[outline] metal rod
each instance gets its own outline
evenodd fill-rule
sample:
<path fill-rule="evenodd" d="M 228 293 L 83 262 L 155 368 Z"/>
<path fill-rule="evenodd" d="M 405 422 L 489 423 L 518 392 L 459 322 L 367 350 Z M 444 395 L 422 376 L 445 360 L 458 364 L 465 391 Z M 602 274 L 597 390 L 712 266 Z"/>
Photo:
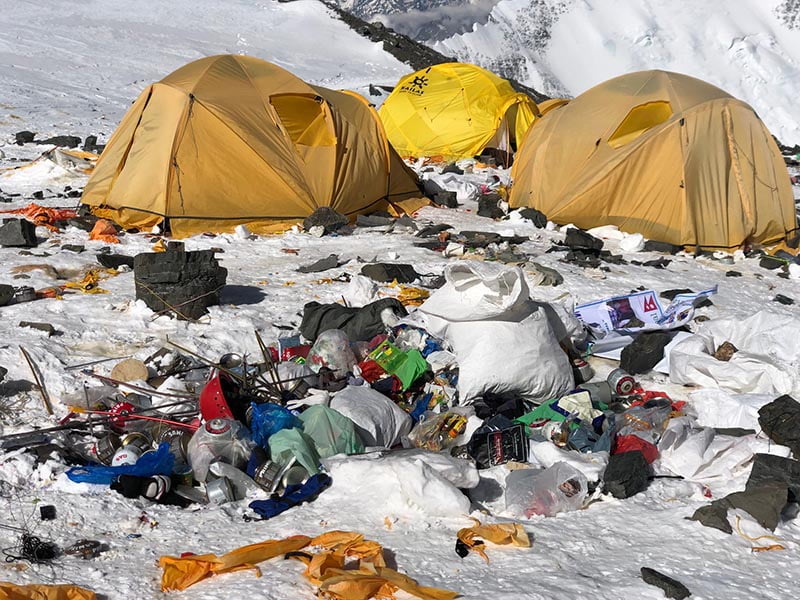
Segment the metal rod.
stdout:
<path fill-rule="evenodd" d="M 44 405 L 49 415 L 53 415 L 54 413 L 51 402 L 43 381 L 40 377 L 37 369 L 31 357 L 25 348 L 19 346 L 20 349 L 27 362 L 36 383 L 42 396 Z"/>

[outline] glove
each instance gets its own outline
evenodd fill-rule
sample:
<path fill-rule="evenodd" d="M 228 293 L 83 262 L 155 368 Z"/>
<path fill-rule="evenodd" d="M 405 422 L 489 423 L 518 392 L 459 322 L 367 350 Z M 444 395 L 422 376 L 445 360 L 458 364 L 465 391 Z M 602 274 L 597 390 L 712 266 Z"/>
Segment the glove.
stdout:
<path fill-rule="evenodd" d="M 328 406 L 332 394 L 327 391 L 311 388 L 310 388 L 307 396 L 300 399 L 289 400 L 285 405 L 288 410 L 297 410 L 302 407 L 320 404 Z"/>

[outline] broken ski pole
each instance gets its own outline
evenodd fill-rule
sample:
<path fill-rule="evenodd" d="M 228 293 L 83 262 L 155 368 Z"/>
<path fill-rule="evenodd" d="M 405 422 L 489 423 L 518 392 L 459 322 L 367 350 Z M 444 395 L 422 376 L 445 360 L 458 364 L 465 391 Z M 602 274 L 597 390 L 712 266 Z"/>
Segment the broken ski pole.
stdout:
<path fill-rule="evenodd" d="M 49 415 L 53 415 L 54 413 L 50 399 L 44 384 L 44 382 L 32 358 L 24 347 L 20 346 L 20 349 L 33 375 L 36 384 L 42 396 L 44 405 L 46 410 Z"/>
<path fill-rule="evenodd" d="M 88 370 L 83 370 L 82 374 L 95 378 L 104 383 L 117 387 L 123 387 L 142 394 L 150 396 L 157 396 L 169 398 L 174 398 L 197 399 L 197 395 L 191 394 L 168 393 L 131 384 L 106 376 L 97 374 Z"/>

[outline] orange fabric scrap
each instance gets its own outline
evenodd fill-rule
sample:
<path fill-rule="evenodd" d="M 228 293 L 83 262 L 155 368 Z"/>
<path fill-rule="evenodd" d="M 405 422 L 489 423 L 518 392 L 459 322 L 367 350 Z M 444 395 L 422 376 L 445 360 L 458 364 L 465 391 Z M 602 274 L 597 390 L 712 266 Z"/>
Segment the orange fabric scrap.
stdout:
<path fill-rule="evenodd" d="M 65 220 L 77 217 L 77 212 L 72 209 L 57 209 L 45 207 L 35 203 L 31 203 L 25 207 L 13 210 L 2 211 L 11 214 L 19 214 L 37 225 L 44 226 L 53 231 L 57 231 L 56 222 Z"/>
<path fill-rule="evenodd" d="M 117 236 L 117 230 L 111 222 L 105 219 L 98 219 L 89 235 L 89 240 L 96 241 L 102 241 L 108 243 L 119 243 L 119 239 Z"/>
<path fill-rule="evenodd" d="M 73 585 L 52 585 L 36 584 L 20 585 L 4 582 L 0 582 L 0 597 L 4 600 L 96 600 L 96 594 L 89 590 Z"/>
<path fill-rule="evenodd" d="M 305 536 L 293 536 L 282 540 L 269 540 L 236 549 L 219 557 L 214 554 L 194 555 L 183 557 L 162 556 L 159 561 L 159 565 L 163 570 L 161 585 L 162 591 L 183 590 L 208 577 L 240 570 L 253 569 L 258 577 L 262 573 L 254 564 L 291 552 L 299 550 L 307 546 L 311 539 Z"/>
<path fill-rule="evenodd" d="M 485 552 L 485 540 L 498 545 L 511 545 L 519 547 L 531 547 L 529 538 L 523 527 L 517 523 L 505 523 L 489 525 L 481 525 L 480 521 L 472 519 L 476 523 L 472 527 L 460 529 L 457 533 L 457 537 L 466 547 L 480 555 L 488 564 L 489 560 Z"/>

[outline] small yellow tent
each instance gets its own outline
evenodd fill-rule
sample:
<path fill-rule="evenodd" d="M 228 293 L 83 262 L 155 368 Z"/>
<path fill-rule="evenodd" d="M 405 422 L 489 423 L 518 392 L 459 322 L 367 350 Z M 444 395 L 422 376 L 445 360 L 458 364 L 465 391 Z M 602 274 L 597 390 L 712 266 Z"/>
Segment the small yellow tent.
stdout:
<path fill-rule="evenodd" d="M 402 157 L 442 156 L 446 161 L 475 156 L 487 147 L 508 151 L 522 138 L 538 113 L 536 103 L 526 94 L 515 92 L 509 82 L 478 66 L 461 63 L 446 63 L 435 65 L 403 77 L 380 108 L 379 113 L 391 143 Z"/>
<path fill-rule="evenodd" d="M 782 239 L 797 228 L 794 203 L 787 171 L 775 141 L 751 107 L 712 85 L 685 75 L 660 71 L 645 71 L 622 76 L 593 87 L 533 126 L 515 160 L 510 206 L 536 207 L 557 223 L 572 223 L 585 228 L 613 223 L 628 232 L 639 232 L 647 238 L 690 247 L 733 249 L 750 242 L 769 243 Z"/>
<path fill-rule="evenodd" d="M 247 224 L 255 232 L 278 231 L 304 218 L 323 205 L 350 216 L 387 207 L 391 203 L 420 197 L 415 176 L 389 146 L 378 115 L 361 96 L 312 86 L 272 63 L 246 56 L 223 55 L 204 58 L 186 65 L 145 89 L 129 110 L 106 147 L 84 191 L 82 202 L 95 208 L 94 213 L 111 218 L 124 227 L 149 228 L 167 218 L 173 236 L 182 237 L 208 231 L 230 231 L 238 224 Z"/>

